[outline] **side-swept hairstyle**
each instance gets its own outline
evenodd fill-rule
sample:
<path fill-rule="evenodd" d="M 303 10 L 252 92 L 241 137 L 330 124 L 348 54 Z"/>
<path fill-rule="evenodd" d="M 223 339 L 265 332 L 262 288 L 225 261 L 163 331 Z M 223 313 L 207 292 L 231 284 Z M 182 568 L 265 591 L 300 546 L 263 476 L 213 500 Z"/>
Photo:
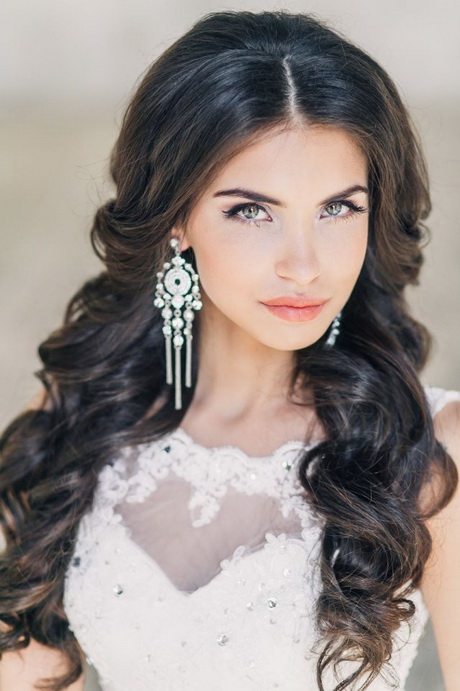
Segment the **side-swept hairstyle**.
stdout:
<path fill-rule="evenodd" d="M 91 232 L 92 246 L 106 267 L 99 275 L 87 281 L 69 302 L 62 325 L 38 347 L 43 367 L 36 374 L 47 391 L 42 408 L 17 415 L 0 437 L 0 518 L 7 545 L 0 558 L 0 652 L 26 647 L 31 638 L 65 652 L 70 666 L 62 679 L 49 679 L 43 688 L 58 691 L 70 685 L 81 674 L 83 657 L 63 610 L 64 581 L 80 519 L 90 509 L 99 471 L 123 446 L 153 440 L 179 425 L 192 399 L 199 364 L 194 356 L 191 389 L 184 389 L 183 410 L 175 411 L 172 387 L 166 387 L 162 319 L 153 301 L 157 273 L 167 253 L 169 230 L 177 223 L 186 224 L 195 201 L 229 159 L 249 144 L 277 129 L 322 124 L 340 128 L 353 136 L 368 161 L 370 198 L 369 243 L 362 271 L 343 312 L 341 332 L 333 349 L 325 348 L 325 337 L 297 352 L 291 384 L 301 385 L 305 405 L 314 406 L 328 438 L 305 453 L 299 472 L 311 506 L 323 520 L 320 568 L 322 587 L 316 610 L 321 649 L 318 655 L 317 680 L 321 690 L 326 668 L 352 656 L 358 663 L 356 670 L 336 686 L 336 691 L 348 688 L 356 681 L 365 690 L 392 654 L 394 631 L 415 612 L 409 595 L 419 584 L 432 544 L 424 521 L 449 503 L 458 481 L 454 463 L 435 438 L 428 404 L 418 376 L 429 355 L 430 339 L 426 329 L 410 316 L 404 293 L 405 285 L 417 284 L 427 230 L 423 223 L 430 210 L 426 169 L 414 127 L 390 77 L 370 56 L 311 15 L 276 12 L 223 11 L 204 15 L 148 68 L 129 104 L 110 163 L 117 195 L 97 210 Z M 153 416 L 146 414 L 161 395 L 166 401 Z M 195 338 L 199 336 L 200 319 L 194 320 Z M 436 493 L 424 492 L 436 479 Z M 193 248 L 183 254 L 193 263 Z"/>

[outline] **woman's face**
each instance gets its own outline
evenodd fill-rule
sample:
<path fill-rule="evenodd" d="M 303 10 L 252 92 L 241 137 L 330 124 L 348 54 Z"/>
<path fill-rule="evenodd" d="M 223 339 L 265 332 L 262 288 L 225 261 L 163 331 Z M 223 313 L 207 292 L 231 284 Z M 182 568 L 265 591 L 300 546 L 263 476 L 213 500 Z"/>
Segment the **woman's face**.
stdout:
<path fill-rule="evenodd" d="M 249 146 L 230 160 L 194 207 L 185 229 L 174 229 L 172 235 L 182 236 L 181 251 L 192 246 L 196 259 L 203 304 L 202 317 L 211 320 L 214 329 L 220 324 L 234 337 L 239 329 L 269 347 L 282 350 L 295 350 L 309 346 L 319 339 L 348 300 L 359 274 L 365 257 L 368 233 L 367 165 L 363 154 L 346 132 L 329 126 L 312 126 L 307 128 L 275 133 L 273 137 Z M 298 310 L 271 310 L 263 303 L 274 298 L 300 296 L 313 301 L 325 301 L 322 308 L 301 314 Z"/>

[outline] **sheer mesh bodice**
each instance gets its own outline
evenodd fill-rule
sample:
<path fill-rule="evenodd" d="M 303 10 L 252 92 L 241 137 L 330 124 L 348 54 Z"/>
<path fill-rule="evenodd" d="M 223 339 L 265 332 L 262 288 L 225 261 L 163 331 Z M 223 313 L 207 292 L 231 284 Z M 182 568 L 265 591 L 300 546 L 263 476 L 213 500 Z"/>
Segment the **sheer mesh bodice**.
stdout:
<path fill-rule="evenodd" d="M 314 608 L 319 589 L 318 557 L 321 522 L 310 509 L 296 473 L 296 465 L 306 444 L 297 440 L 282 445 L 269 457 L 250 457 L 235 447 L 206 448 L 194 442 L 181 427 L 157 441 L 122 450 L 115 460 L 101 471 L 93 505 L 80 523 L 74 555 L 66 576 L 64 605 L 73 632 L 98 671 L 103 691 L 208 691 L 251 691 L 277 688 L 292 691 L 312 691 L 318 688 L 315 679 L 316 656 L 312 648 L 317 638 L 314 626 Z M 419 590 L 412 595 L 418 610 L 410 626 L 403 626 L 395 637 L 396 647 L 392 660 L 402 690 L 428 616 Z M 460 399 L 460 393 L 429 387 L 425 389 L 434 415 L 448 400 Z M 371 691 L 389 690 L 383 673 L 370 687 Z"/>

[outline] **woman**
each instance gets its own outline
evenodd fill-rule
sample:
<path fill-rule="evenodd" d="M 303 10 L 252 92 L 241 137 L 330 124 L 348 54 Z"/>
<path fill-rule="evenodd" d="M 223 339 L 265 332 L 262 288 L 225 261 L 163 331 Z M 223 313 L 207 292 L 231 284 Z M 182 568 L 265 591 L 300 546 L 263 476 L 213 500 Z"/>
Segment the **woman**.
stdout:
<path fill-rule="evenodd" d="M 91 241 L 106 270 L 83 286 L 69 303 L 64 324 L 39 346 L 44 397 L 10 424 L 2 436 L 1 512 L 6 541 L 0 570 L 1 689 L 82 689 L 85 655 L 93 661 L 105 690 L 184 689 L 372 689 L 403 688 L 429 612 L 432 616 L 447 691 L 458 689 L 460 670 L 454 643 L 460 619 L 460 599 L 455 586 L 460 557 L 460 513 L 458 495 L 460 393 L 422 387 L 418 376 L 429 355 L 428 331 L 410 316 L 403 288 L 418 281 L 429 198 L 424 161 L 410 119 L 390 78 L 368 55 L 310 16 L 280 12 L 216 12 L 203 17 L 150 67 L 128 107 L 110 165 L 117 195 L 96 212 Z"/>

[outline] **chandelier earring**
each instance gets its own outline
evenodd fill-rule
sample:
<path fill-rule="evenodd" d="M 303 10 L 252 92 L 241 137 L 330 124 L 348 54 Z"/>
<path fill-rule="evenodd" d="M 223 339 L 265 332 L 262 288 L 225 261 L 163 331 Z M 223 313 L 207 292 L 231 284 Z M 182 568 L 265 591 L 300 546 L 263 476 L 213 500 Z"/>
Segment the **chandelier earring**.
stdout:
<path fill-rule="evenodd" d="M 330 329 L 331 329 L 326 341 L 326 344 L 331 347 L 334 346 L 336 339 L 340 332 L 340 326 L 341 322 L 342 312 L 340 312 L 335 318 L 332 323 Z"/>
<path fill-rule="evenodd" d="M 164 320 L 162 329 L 165 340 L 166 384 L 174 384 L 175 390 L 175 410 L 182 408 L 182 388 L 181 355 L 184 342 L 186 349 L 185 376 L 185 386 L 191 388 L 192 339 L 192 323 L 194 319 L 194 312 L 202 308 L 201 296 L 198 284 L 199 276 L 191 264 L 181 257 L 178 238 L 171 238 L 170 245 L 174 251 L 174 255 L 171 260 L 164 263 L 161 271 L 157 272 L 157 283 L 153 305 L 161 310 L 161 314 Z M 174 360 L 174 379 L 173 376 L 172 350 L 173 346 L 175 355 Z"/>

